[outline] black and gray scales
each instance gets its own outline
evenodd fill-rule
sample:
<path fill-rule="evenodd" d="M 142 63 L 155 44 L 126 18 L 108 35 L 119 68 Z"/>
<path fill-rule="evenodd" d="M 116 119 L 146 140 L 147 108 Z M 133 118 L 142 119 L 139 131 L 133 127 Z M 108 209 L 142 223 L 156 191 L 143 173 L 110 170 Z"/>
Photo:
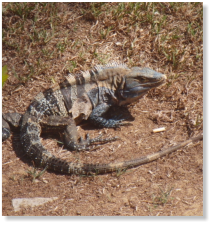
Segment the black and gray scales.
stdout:
<path fill-rule="evenodd" d="M 69 150 L 89 150 L 91 146 L 116 140 L 116 138 L 110 138 L 102 139 L 99 137 L 91 139 L 87 135 L 86 139 L 79 138 L 76 125 L 83 120 L 87 120 L 95 126 L 103 128 L 116 128 L 127 124 L 123 120 L 115 117 L 108 119 L 104 117 L 105 113 L 113 106 L 118 106 L 127 105 L 136 101 L 141 98 L 152 88 L 158 87 L 166 81 L 166 76 L 149 68 L 143 68 L 137 67 L 129 68 L 124 64 L 117 63 L 113 62 L 104 66 L 97 66 L 92 70 L 76 74 L 70 74 L 66 77 L 65 81 L 52 87 L 44 92 L 37 95 L 28 108 L 25 114 L 11 113 L 7 113 L 3 114 L 3 120 L 2 139 L 5 140 L 10 136 L 10 126 L 20 128 L 20 138 L 25 154 L 38 166 L 45 167 L 56 172 L 67 174 L 82 174 L 105 173 L 114 171 L 121 169 L 133 167 L 152 161 L 164 155 L 165 151 L 146 156 L 141 158 L 119 163 L 99 164 L 94 164 L 74 163 L 63 160 L 56 157 L 45 149 L 40 140 L 41 131 L 63 131 L 64 135 L 64 143 Z"/>

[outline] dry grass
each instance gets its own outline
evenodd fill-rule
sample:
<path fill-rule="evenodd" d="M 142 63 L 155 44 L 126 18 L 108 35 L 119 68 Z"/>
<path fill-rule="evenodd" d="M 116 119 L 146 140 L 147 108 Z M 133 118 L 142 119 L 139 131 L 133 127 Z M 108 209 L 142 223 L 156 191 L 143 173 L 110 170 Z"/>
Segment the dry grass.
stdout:
<path fill-rule="evenodd" d="M 115 60 L 121 60 L 129 66 L 147 66 L 166 74 L 168 78 L 167 84 L 150 92 L 146 97 L 134 106 L 130 106 L 129 110 L 134 117 L 133 126 L 116 131 L 109 129 L 89 131 L 94 137 L 101 131 L 110 135 L 117 135 L 121 137 L 121 141 L 117 141 L 91 153 L 68 153 L 62 150 L 53 140 L 45 139 L 43 141 L 47 148 L 55 153 L 60 149 L 59 155 L 72 160 L 78 160 L 86 162 L 106 162 L 128 159 L 134 157 L 141 156 L 141 149 L 146 154 L 185 139 L 202 131 L 203 113 L 203 10 L 202 3 L 3 3 L 3 14 L 2 21 L 3 35 L 2 64 L 8 67 L 9 77 L 3 89 L 3 112 L 16 112 L 24 113 L 30 102 L 37 93 L 47 88 L 53 83 L 61 81 L 68 72 L 74 72 L 88 69 L 98 64 L 103 64 Z M 33 183 L 27 175 L 30 166 L 20 160 L 13 151 L 11 139 L 3 143 L 3 215 L 179 215 L 202 215 L 202 143 L 200 142 L 166 158 L 139 168 L 115 174 L 91 177 L 69 177 L 45 172 L 42 180 Z M 12 208 L 11 203 L 12 198 L 37 196 L 48 197 L 61 197 L 51 206 L 45 206 L 32 209 L 28 209 L 15 213 Z M 152 134 L 152 130 L 159 127 L 166 127 L 166 131 L 162 133 Z M 79 128 L 81 133 L 86 133 L 83 129 Z"/>

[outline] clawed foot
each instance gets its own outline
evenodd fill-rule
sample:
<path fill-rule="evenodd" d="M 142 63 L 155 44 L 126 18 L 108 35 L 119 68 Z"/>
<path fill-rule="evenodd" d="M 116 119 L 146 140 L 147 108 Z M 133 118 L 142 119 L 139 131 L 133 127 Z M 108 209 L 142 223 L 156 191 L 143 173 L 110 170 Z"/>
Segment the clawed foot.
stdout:
<path fill-rule="evenodd" d="M 89 151 L 93 150 L 106 143 L 115 141 L 119 139 L 119 137 L 114 137 L 106 138 L 102 139 L 102 134 L 97 137 L 90 139 L 89 134 L 86 134 L 86 138 L 84 139 L 81 137 L 80 136 L 79 141 L 78 143 L 70 142 L 70 144 L 68 144 L 68 148 L 72 150 L 83 151 Z"/>

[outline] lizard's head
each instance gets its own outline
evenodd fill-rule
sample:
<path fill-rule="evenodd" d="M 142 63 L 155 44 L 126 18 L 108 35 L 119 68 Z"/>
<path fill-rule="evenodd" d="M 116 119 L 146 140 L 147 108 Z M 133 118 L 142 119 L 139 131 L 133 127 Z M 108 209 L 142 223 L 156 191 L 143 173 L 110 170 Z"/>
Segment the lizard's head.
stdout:
<path fill-rule="evenodd" d="M 124 84 L 122 89 L 119 90 L 121 98 L 119 105 L 123 105 L 131 103 L 139 99 L 144 95 L 152 88 L 153 88 L 157 87 L 165 82 L 167 77 L 163 74 L 157 72 L 149 68 L 146 68 L 132 67 L 129 74 L 125 75 L 125 84 Z"/>

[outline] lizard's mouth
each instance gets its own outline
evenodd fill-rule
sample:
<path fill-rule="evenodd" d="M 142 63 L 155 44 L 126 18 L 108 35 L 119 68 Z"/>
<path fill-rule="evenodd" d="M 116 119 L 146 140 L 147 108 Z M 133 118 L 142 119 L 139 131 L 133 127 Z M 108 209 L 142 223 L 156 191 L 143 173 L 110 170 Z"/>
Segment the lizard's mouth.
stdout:
<path fill-rule="evenodd" d="M 140 83 L 136 83 L 124 91 L 123 93 L 127 94 L 127 95 L 131 93 L 132 94 L 136 93 L 134 94 L 138 95 L 142 94 L 145 92 L 146 92 L 152 88 L 157 87 L 165 82 L 167 78 L 166 75 L 162 74 L 160 78 L 156 79 L 157 78 L 151 78 L 147 79 L 147 78 Z"/>
<path fill-rule="evenodd" d="M 147 88 L 145 87 L 149 88 L 156 87 L 162 84 L 166 81 L 167 77 L 166 75 L 162 74 L 160 79 L 156 80 L 157 79 L 149 79 L 147 82 L 140 85 L 137 87 L 142 87 Z M 136 88 L 135 86 L 134 88 Z"/>
<path fill-rule="evenodd" d="M 162 75 L 158 78 L 152 78 L 138 79 L 138 81 L 135 80 L 131 82 L 122 90 L 120 90 L 120 94 L 122 98 L 121 102 L 120 100 L 120 105 L 127 104 L 135 101 L 139 99 L 144 95 L 151 89 L 159 86 L 164 83 L 167 77 L 163 74 L 160 74 Z"/>

